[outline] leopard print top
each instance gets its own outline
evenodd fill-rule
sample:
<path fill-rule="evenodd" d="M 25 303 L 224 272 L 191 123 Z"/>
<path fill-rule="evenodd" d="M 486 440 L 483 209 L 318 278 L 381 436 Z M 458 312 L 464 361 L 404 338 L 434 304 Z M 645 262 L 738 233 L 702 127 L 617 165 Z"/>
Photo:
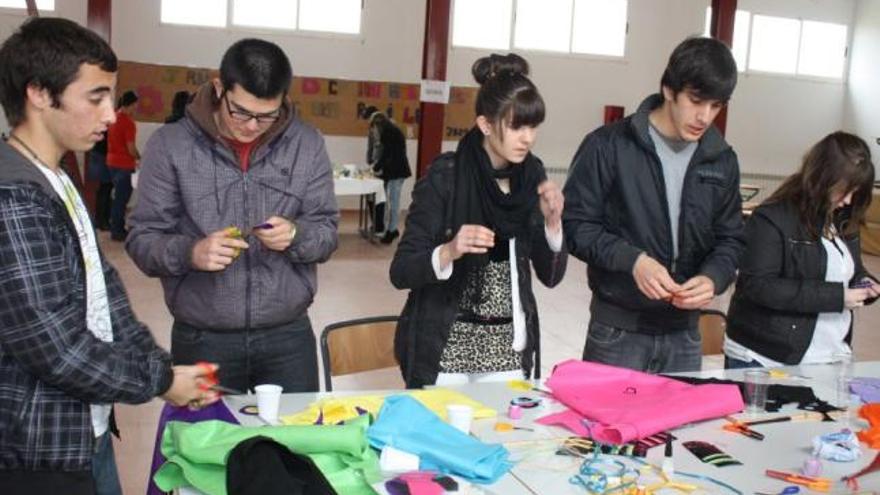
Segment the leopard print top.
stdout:
<path fill-rule="evenodd" d="M 481 373 L 507 371 L 522 369 L 521 354 L 513 350 L 512 296 L 511 292 L 510 263 L 507 259 L 503 261 L 491 261 L 485 266 L 469 273 L 459 303 L 459 314 L 475 315 L 480 319 L 490 318 L 507 322 L 496 324 L 478 323 L 471 321 L 462 321 L 461 317 L 454 322 L 440 360 L 440 371 L 444 373 Z"/>

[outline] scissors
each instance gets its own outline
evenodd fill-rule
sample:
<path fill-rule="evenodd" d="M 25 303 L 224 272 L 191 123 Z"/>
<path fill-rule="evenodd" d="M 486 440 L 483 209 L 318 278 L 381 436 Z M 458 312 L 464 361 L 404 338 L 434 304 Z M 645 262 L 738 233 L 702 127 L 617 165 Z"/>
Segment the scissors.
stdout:
<path fill-rule="evenodd" d="M 748 424 L 741 422 L 729 417 L 726 418 L 731 424 L 725 424 L 722 428 L 726 431 L 734 432 L 761 441 L 766 437 L 761 433 L 749 428 Z"/>
<path fill-rule="evenodd" d="M 755 492 L 754 495 L 792 495 L 800 493 L 800 488 L 796 486 L 792 485 L 787 487 L 780 492 Z"/>
<path fill-rule="evenodd" d="M 195 364 L 205 370 L 204 379 L 206 381 L 199 383 L 199 388 L 204 391 L 214 391 L 229 395 L 243 395 L 243 392 L 235 389 L 233 389 L 220 385 L 215 371 L 210 363 L 204 362 L 202 361 Z"/>
<path fill-rule="evenodd" d="M 825 492 L 829 491 L 831 487 L 831 479 L 827 478 L 823 478 L 804 476 L 797 474 L 778 471 L 767 469 L 769 470 L 765 470 L 765 475 L 772 478 L 778 479 L 799 485 L 804 486 L 813 490 Z"/>

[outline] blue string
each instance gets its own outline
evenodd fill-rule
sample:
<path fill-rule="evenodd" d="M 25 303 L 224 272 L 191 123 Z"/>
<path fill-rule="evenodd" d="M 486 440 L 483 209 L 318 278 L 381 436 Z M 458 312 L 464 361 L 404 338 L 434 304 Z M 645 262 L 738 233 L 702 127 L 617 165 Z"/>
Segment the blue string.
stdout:
<path fill-rule="evenodd" d="M 579 474 L 572 476 L 569 480 L 570 484 L 578 485 L 590 492 L 601 494 L 608 494 L 631 487 L 635 486 L 635 481 L 638 477 L 638 473 L 621 462 L 613 459 L 599 459 L 597 449 L 591 458 L 585 459 L 579 470 Z M 620 479 L 621 483 L 609 487 L 609 481 L 612 477 Z M 628 475 L 632 477 L 628 480 L 624 480 Z"/>

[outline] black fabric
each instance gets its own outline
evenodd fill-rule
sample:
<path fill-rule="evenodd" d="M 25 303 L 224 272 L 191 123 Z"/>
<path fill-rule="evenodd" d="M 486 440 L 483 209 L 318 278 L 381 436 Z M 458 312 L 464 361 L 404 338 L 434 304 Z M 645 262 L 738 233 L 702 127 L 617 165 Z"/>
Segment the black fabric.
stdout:
<path fill-rule="evenodd" d="M 227 495 L 337 495 L 335 491 L 311 459 L 306 456 L 294 453 L 284 446 L 267 437 L 257 436 L 240 442 L 230 453 L 227 460 Z"/>
<path fill-rule="evenodd" d="M 772 384 L 768 386 L 765 410 L 769 412 L 777 412 L 785 405 L 789 403 L 796 403 L 799 409 L 816 412 L 824 413 L 841 410 L 816 396 L 811 387 L 790 385 Z M 742 395 L 746 395 L 744 382 L 711 378 L 702 378 L 682 376 L 664 375 L 669 378 L 696 385 L 711 384 L 729 384 L 738 386 Z M 826 414 L 826 420 L 831 420 Z"/>
<path fill-rule="evenodd" d="M 801 221 L 796 207 L 789 203 L 763 204 L 753 212 L 746 226 L 747 247 L 741 263 L 740 271 L 728 316 L 728 336 L 738 343 L 768 358 L 787 364 L 799 364 L 812 341 L 819 312 L 839 312 L 844 310 L 844 283 L 825 282 L 827 254 L 820 240 L 811 238 Z M 859 236 L 844 240 L 854 260 L 855 270 L 851 284 L 870 275 L 862 265 Z M 852 325 L 845 339 L 848 344 L 852 336 Z M 840 216 L 837 221 L 843 222 L 846 216 Z"/>
<path fill-rule="evenodd" d="M 465 271 L 459 261 L 455 261 L 451 280 L 439 281 L 432 268 L 431 256 L 434 249 L 454 238 L 452 215 L 456 161 L 454 154 L 448 153 L 441 156 L 432 163 L 427 175 L 416 183 L 405 229 L 391 264 L 390 278 L 396 288 L 411 290 L 399 321 L 395 338 L 395 353 L 407 386 L 413 388 L 435 383 L 441 354 L 447 340 L 450 328 L 457 315 L 462 286 L 459 282 Z M 532 289 L 532 272 L 530 262 L 538 279 L 547 287 L 553 287 L 559 283 L 564 275 L 567 263 L 567 252 L 564 243 L 560 252 L 555 254 L 550 248 L 545 237 L 543 216 L 536 204 L 529 218 L 527 235 L 516 237 L 516 267 L 518 275 L 520 300 L 525 314 L 527 339 L 522 355 L 523 369 L 537 378 L 540 374 L 540 334 L 536 303 Z"/>
<path fill-rule="evenodd" d="M 696 327 L 700 311 L 679 310 L 666 301 L 648 299 L 637 287 L 632 274 L 635 261 L 643 252 L 665 266 L 674 280 L 681 283 L 697 275 L 705 275 L 713 281 L 716 294 L 723 292 L 734 279 L 739 256 L 744 247 L 738 163 L 736 155 L 717 130 L 711 126 L 700 140 L 684 176 L 679 221 L 679 255 L 675 258 L 662 166 L 648 131 L 649 113 L 663 103 L 662 95 L 653 95 L 644 100 L 636 113 L 618 122 L 604 126 L 586 136 L 575 155 L 564 190 L 565 204 L 563 219 L 566 241 L 573 255 L 587 263 L 589 285 L 593 295 L 590 315 L 598 322 L 624 330 L 662 333 Z"/>
<path fill-rule="evenodd" d="M 522 163 L 511 164 L 504 170 L 495 170 L 483 145 L 484 136 L 475 125 L 460 141 L 456 152 L 455 185 L 452 218 L 452 230 L 456 234 L 462 225 L 468 224 L 485 226 L 494 231 L 496 248 L 505 247 L 509 239 L 528 235 L 530 219 L 538 203 L 537 186 L 547 178 L 542 163 L 529 152 Z M 462 259 L 466 270 L 476 266 L 485 266 L 492 255 L 467 254 Z M 510 179 L 510 193 L 503 192 L 496 181 L 500 178 Z"/>
<path fill-rule="evenodd" d="M 12 471 L 0 471 L 0 493 L 7 495 L 61 494 L 68 495 L 92 495 L 96 494 L 94 480 L 91 471 L 34 471 L 14 470 Z"/>

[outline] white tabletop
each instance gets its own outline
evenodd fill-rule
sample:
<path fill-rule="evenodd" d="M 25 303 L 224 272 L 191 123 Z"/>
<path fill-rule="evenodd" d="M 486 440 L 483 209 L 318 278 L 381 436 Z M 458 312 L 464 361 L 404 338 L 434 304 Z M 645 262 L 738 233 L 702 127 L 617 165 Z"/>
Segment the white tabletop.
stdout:
<path fill-rule="evenodd" d="M 684 426 L 671 431 L 678 439 L 674 444 L 674 463 L 677 471 L 708 475 L 732 485 L 747 495 L 757 491 L 778 492 L 790 484 L 764 476 L 765 468 L 797 473 L 810 454 L 812 436 L 838 431 L 848 425 L 844 422 L 799 421 L 754 426 L 767 437 L 760 441 L 722 430 L 725 420 L 717 419 Z M 473 421 L 472 434 L 484 442 L 505 444 L 518 464 L 495 485 L 480 487 L 486 494 L 585 494 L 585 490 L 568 482 L 570 476 L 576 473 L 580 462 L 574 458 L 555 455 L 555 440 L 573 435 L 564 429 L 533 424 L 531 420 L 565 408 L 554 401 L 546 401 L 540 408 L 524 409 L 523 420 L 511 421 L 505 417 L 510 399 L 519 396 L 539 397 L 540 393 L 515 391 L 503 383 L 492 384 L 471 384 L 456 389 L 499 411 L 499 418 Z M 811 386 L 819 398 L 835 402 L 837 369 L 832 366 L 806 365 L 781 368 L 791 375 L 804 375 L 810 379 L 772 379 L 771 383 Z M 744 464 L 740 466 L 717 467 L 702 463 L 680 444 L 691 439 L 710 442 Z M 280 409 L 282 415 L 298 412 L 316 399 L 335 396 L 380 394 L 386 396 L 400 391 L 335 391 L 331 393 L 284 394 Z M 837 480 L 862 468 L 878 453 L 863 446 L 863 456 L 855 462 L 837 463 L 823 460 L 823 476 Z M 257 426 L 263 424 L 258 418 L 238 413 L 241 406 L 255 403 L 254 396 L 231 396 L 224 399 L 241 424 Z M 855 363 L 855 376 L 880 377 L 880 362 Z M 529 427 L 535 431 L 496 432 L 493 427 L 498 419 Z M 720 370 L 690 375 L 741 380 L 741 370 Z M 860 479 L 862 489 L 880 489 L 880 473 L 874 473 Z M 660 465 L 663 454 L 663 446 L 649 449 L 647 461 Z M 801 412 L 791 403 L 779 413 L 761 416 L 766 417 Z M 728 493 L 706 482 L 697 483 L 710 489 L 710 493 Z M 832 494 L 845 492 L 842 482 L 832 488 Z M 614 457 L 632 466 L 637 465 L 621 457 Z M 745 419 L 753 419 L 740 414 L 736 416 Z M 815 493 L 802 488 L 802 493 Z M 682 477 L 683 482 L 693 481 Z"/>
<path fill-rule="evenodd" d="M 376 203 L 382 203 L 386 201 L 383 180 L 375 178 L 361 178 L 339 177 L 334 179 L 334 191 L 336 196 L 376 194 Z"/>

